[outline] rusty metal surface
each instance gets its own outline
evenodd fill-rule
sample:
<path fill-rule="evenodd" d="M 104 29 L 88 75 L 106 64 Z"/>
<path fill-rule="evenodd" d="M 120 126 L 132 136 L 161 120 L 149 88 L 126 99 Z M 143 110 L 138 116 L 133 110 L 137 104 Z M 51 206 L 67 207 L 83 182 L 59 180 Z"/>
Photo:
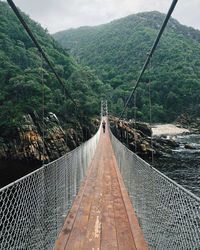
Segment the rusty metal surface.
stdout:
<path fill-rule="evenodd" d="M 66 219 L 62 230 L 54 246 L 54 250 L 74 250 L 83 249 L 87 250 L 92 249 L 110 249 L 133 250 L 137 249 L 144 250 L 148 248 L 145 242 L 132 206 L 131 204 L 116 162 L 110 141 L 108 130 L 107 128 L 105 134 L 101 132 L 100 140 L 93 160 L 83 183 L 71 209 Z"/>

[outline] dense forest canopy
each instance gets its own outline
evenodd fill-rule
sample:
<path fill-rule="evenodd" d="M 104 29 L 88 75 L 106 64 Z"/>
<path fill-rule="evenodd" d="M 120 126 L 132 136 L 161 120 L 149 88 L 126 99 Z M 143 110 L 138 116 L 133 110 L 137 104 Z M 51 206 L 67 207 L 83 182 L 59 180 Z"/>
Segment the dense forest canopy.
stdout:
<path fill-rule="evenodd" d="M 110 108 L 112 112 L 119 114 L 137 78 L 148 53 L 166 15 L 154 11 L 133 15 L 114 21 L 110 23 L 94 27 L 83 27 L 76 29 L 72 29 L 56 33 L 54 37 L 63 46 L 68 49 L 72 55 L 76 57 L 77 61 L 92 68 L 104 83 L 109 93 Z M 143 78 L 137 93 L 137 118 L 148 120 L 149 114 L 148 83 L 151 82 L 152 108 L 153 122 L 160 122 L 173 121 L 176 117 L 185 112 L 189 112 L 196 116 L 200 115 L 200 31 L 182 25 L 174 19 L 170 19 L 157 50 L 152 58 L 151 65 Z M 133 100 L 128 111 L 128 117 L 133 117 Z"/>
<path fill-rule="evenodd" d="M 9 136 L 12 131 L 19 125 L 23 115 L 35 111 L 41 116 L 42 110 L 43 89 L 44 89 L 45 109 L 45 113 L 50 111 L 55 113 L 64 123 L 76 122 L 75 109 L 73 103 L 66 97 L 66 93 L 56 80 L 55 77 L 41 57 L 34 45 L 10 8 L 6 2 L 0 2 L 0 85 L 1 89 L 0 96 L 0 136 Z M 84 122 L 94 115 L 98 115 L 100 111 L 100 101 L 104 96 L 104 88 L 103 84 L 88 67 L 83 67 L 77 64 L 73 58 L 37 23 L 33 21 L 23 13 L 25 19 L 52 63 L 55 65 L 56 70 L 64 82 L 67 88 L 77 103 L 78 109 L 77 111 L 78 119 Z"/>

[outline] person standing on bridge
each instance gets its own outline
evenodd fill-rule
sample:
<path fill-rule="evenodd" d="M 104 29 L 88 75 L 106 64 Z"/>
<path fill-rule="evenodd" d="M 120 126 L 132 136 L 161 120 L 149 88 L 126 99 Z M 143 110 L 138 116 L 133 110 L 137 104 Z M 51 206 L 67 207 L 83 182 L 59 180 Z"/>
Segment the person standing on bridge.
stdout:
<path fill-rule="evenodd" d="M 105 132 L 106 124 L 105 119 L 102 123 L 103 131 L 104 134 Z"/>

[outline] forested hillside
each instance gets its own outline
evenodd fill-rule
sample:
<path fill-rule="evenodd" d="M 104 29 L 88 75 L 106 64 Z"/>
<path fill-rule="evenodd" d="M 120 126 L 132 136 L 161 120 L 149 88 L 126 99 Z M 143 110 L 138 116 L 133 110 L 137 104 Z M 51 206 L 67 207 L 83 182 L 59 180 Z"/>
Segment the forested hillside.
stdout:
<path fill-rule="evenodd" d="M 65 124 L 71 122 L 77 122 L 77 118 L 84 122 L 94 115 L 99 114 L 100 106 L 100 100 L 104 90 L 102 82 L 94 75 L 88 67 L 79 66 L 67 52 L 37 23 L 24 14 L 23 15 L 42 47 L 48 55 L 50 60 L 55 66 L 56 70 L 63 80 L 67 89 L 75 100 L 78 108 L 76 112 L 73 104 L 66 95 L 64 90 L 57 81 L 47 65 L 41 59 L 40 55 L 6 2 L 0 2 L 0 86 L 1 90 L 0 95 L 0 137 L 5 137 L 12 136 L 12 133 L 20 123 L 24 114 L 30 114 L 35 110 L 40 116 L 42 115 L 43 91 L 44 88 L 44 94 L 45 114 L 50 111 L 55 113 Z"/>
<path fill-rule="evenodd" d="M 105 88 L 109 90 L 110 96 L 109 100 L 114 103 L 111 107 L 113 113 L 119 113 L 134 83 L 138 76 L 147 54 L 150 49 L 164 19 L 166 16 L 158 12 L 148 12 L 133 15 L 114 21 L 110 23 L 94 27 L 83 27 L 56 33 L 54 37 L 62 45 L 69 50 L 72 55 L 76 57 L 77 61 L 94 69 L 99 77 L 105 84 Z M 152 59 L 151 66 L 146 73 L 143 79 L 137 94 L 137 118 L 148 120 L 148 88 L 147 84 L 150 80 L 152 91 L 152 102 L 153 122 L 173 121 L 179 115 L 187 111 L 195 115 L 200 115 L 200 31 L 181 25 L 178 21 L 171 19 L 165 31 L 158 48 Z M 129 117 L 133 117 L 133 108 L 129 109 Z"/>

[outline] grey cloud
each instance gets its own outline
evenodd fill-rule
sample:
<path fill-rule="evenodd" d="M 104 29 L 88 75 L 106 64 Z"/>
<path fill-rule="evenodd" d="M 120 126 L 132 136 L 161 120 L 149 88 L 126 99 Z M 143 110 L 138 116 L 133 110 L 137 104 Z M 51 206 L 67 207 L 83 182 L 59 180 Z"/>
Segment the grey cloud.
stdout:
<path fill-rule="evenodd" d="M 61 30 L 73 27 L 77 27 L 87 25 L 96 25 L 108 22 L 114 19 L 138 12 L 156 10 L 166 13 L 169 7 L 171 0 L 123 0 L 57 0 L 14 0 L 17 6 L 18 6 L 35 20 L 39 22 L 43 27 L 47 28 L 52 33 Z M 195 27 L 200 29 L 200 24 L 199 15 L 200 1 L 198 0 L 180 0 L 173 15 L 177 19 L 184 24 Z"/>

